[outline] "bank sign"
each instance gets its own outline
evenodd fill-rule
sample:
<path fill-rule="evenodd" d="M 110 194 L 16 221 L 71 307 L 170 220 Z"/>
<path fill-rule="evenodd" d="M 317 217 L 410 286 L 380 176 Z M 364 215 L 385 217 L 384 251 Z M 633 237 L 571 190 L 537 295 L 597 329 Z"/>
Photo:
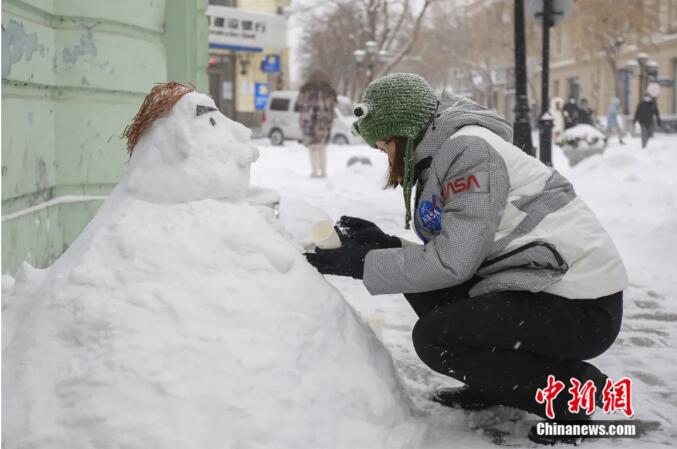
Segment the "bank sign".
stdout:
<path fill-rule="evenodd" d="M 209 23 L 209 47 L 241 51 L 261 52 L 265 49 L 282 49 L 287 47 L 286 36 L 286 19 L 280 15 L 240 10 L 235 8 L 209 5 L 207 11 Z"/>

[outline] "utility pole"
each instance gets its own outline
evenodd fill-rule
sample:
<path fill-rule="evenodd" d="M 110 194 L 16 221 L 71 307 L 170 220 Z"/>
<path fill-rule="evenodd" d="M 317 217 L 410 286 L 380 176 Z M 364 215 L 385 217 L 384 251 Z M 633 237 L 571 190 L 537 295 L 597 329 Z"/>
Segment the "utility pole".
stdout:
<path fill-rule="evenodd" d="M 527 90 L 526 55 L 525 32 L 525 23 L 524 0 L 515 0 L 514 7 L 514 24 L 515 68 L 515 81 L 516 99 L 514 111 L 515 117 L 513 143 L 518 147 L 531 156 L 535 156 L 534 150 L 531 137 L 531 129 L 529 115 L 530 110 L 528 101 Z"/>
<path fill-rule="evenodd" d="M 552 0 L 543 0 L 542 35 L 542 84 L 541 107 L 541 116 L 539 120 L 540 125 L 539 138 L 539 157 L 542 162 L 548 166 L 552 166 L 552 138 L 553 118 L 549 111 L 549 32 L 552 25 Z"/>

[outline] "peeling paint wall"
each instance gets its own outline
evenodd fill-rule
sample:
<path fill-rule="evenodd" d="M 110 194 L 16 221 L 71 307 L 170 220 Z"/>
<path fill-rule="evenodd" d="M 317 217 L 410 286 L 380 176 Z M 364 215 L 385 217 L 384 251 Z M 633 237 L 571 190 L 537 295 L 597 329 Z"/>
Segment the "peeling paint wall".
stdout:
<path fill-rule="evenodd" d="M 14 20 L 10 20 L 6 27 L 3 24 L 2 31 L 2 78 L 8 78 L 11 73 L 12 66 L 23 59 L 27 61 L 31 61 L 33 52 L 37 50 L 37 33 L 28 34 L 24 31 L 23 24 Z"/>
<path fill-rule="evenodd" d="M 121 176 L 126 159 L 125 144 L 118 138 L 154 83 L 170 79 L 192 82 L 200 89 L 207 88 L 206 0 L 2 0 L 2 273 L 13 273 L 24 259 L 37 267 L 46 266 L 62 253 L 92 217 L 101 202 L 99 198 L 109 193 Z M 198 37 L 204 34 L 204 42 Z"/>

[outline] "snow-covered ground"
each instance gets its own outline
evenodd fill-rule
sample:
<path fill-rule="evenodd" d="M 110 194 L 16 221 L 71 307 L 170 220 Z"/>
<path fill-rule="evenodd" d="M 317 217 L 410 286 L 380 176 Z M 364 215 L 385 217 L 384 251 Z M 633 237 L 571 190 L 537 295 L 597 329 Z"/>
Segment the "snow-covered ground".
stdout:
<path fill-rule="evenodd" d="M 366 146 L 330 146 L 328 179 L 311 179 L 307 150 L 296 142 L 273 148 L 264 140 L 255 141 L 261 156 L 251 169 L 251 185 L 271 188 L 281 193 L 280 221 L 241 203 L 221 199 L 240 199 L 252 153 L 246 137 L 233 127 L 230 135 L 214 136 L 204 145 L 194 145 L 188 159 L 175 154 L 132 160 L 130 173 L 83 235 L 55 265 L 47 270 L 23 269 L 15 279 L 3 278 L 3 447 L 197 447 L 367 447 L 474 448 L 493 447 L 496 441 L 516 447 L 536 447 L 525 438 L 531 416 L 502 407 L 472 413 L 440 407 L 428 399 L 435 389 L 456 382 L 431 371 L 417 359 L 410 336 L 416 317 L 401 295 L 370 296 L 360 281 L 347 278 L 327 277 L 360 315 L 376 329 L 396 363 L 394 370 L 387 352 L 331 286 L 305 262 L 300 254 L 309 226 L 318 219 L 353 215 L 373 221 L 386 231 L 416 242 L 414 233 L 403 229 L 404 214 L 401 190 L 383 190 L 387 164 L 385 156 Z M 600 440 L 584 443 L 594 448 L 672 446 L 677 436 L 677 381 L 674 377 L 677 311 L 672 292 L 676 286 L 673 257 L 677 250 L 677 137 L 658 135 L 643 152 L 636 138 L 624 146 L 612 145 L 604 155 L 591 157 L 570 170 L 560 151 L 555 150 L 555 164 L 599 215 L 625 259 L 632 283 L 626 293 L 623 329 L 614 347 L 593 362 L 612 378 L 632 377 L 634 410 L 638 419 L 658 422 L 659 428 L 638 439 Z M 225 118 L 210 126 L 205 115 L 196 135 L 207 134 L 226 125 Z M 176 142 L 165 128 L 155 132 L 159 141 Z M 185 159 L 200 162 L 188 168 L 181 165 Z"/>
<path fill-rule="evenodd" d="M 601 440 L 585 443 L 593 447 L 654 447 L 658 445 L 673 445 L 677 437 L 677 380 L 674 367 L 677 360 L 677 306 L 675 302 L 677 239 L 677 137 L 659 134 L 642 152 L 638 139 L 630 139 L 622 146 L 613 141 L 602 156 L 593 156 L 571 169 L 558 147 L 554 148 L 554 166 L 573 182 L 577 192 L 594 210 L 613 238 L 628 268 L 631 284 L 625 295 L 623 329 L 613 347 L 593 362 L 613 379 L 629 376 L 633 381 L 633 402 L 637 419 L 659 422 L 660 428 L 638 439 Z M 414 233 L 403 229 L 403 206 L 401 190 L 383 190 L 387 162 L 384 155 L 366 146 L 329 146 L 328 179 L 311 179 L 307 150 L 299 144 L 289 142 L 283 147 L 270 147 L 266 140 L 258 140 L 261 156 L 252 169 L 252 184 L 278 189 L 282 197 L 281 218 L 285 221 L 285 205 L 296 210 L 300 200 L 323 210 L 334 220 L 346 214 L 374 221 L 387 232 L 416 241 Z M 360 281 L 338 277 L 327 277 L 362 316 L 375 322 L 384 320 L 383 341 L 392 354 L 399 372 L 412 398 L 429 426 L 424 447 L 492 447 L 495 436 L 487 435 L 485 430 L 475 429 L 497 419 L 503 422 L 501 429 L 507 431 L 506 444 L 532 446 L 524 436 L 528 425 L 518 412 L 499 408 L 478 413 L 470 413 L 446 409 L 431 402 L 429 396 L 437 387 L 457 384 L 453 380 L 432 372 L 420 362 L 414 351 L 410 336 L 416 317 L 405 300 L 399 295 L 370 296 Z M 347 163 L 354 156 L 370 159 L 371 165 L 358 163 L 348 167 Z M 294 226 L 293 217 L 286 224 Z"/>

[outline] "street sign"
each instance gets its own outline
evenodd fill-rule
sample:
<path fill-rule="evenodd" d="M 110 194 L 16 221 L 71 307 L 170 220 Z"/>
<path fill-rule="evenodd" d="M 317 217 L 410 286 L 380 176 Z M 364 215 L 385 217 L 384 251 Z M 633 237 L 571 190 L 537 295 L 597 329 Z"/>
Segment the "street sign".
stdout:
<path fill-rule="evenodd" d="M 569 16 L 570 13 L 573 8 L 575 0 L 552 0 L 552 26 L 556 26 Z M 543 19 L 544 0 L 526 0 L 525 5 L 525 13 L 527 17 L 533 20 L 536 20 L 537 24 L 542 25 Z"/>
<path fill-rule="evenodd" d="M 254 91 L 255 95 L 255 110 L 265 110 L 268 100 L 268 94 L 269 92 L 267 83 L 255 83 L 255 87 Z"/>
<path fill-rule="evenodd" d="M 276 73 L 280 72 L 280 55 L 276 54 L 270 54 L 266 55 L 262 62 L 261 67 L 262 71 L 268 73 Z"/>
<path fill-rule="evenodd" d="M 209 4 L 206 14 L 209 18 L 208 29 L 209 48 L 224 49 L 239 51 L 262 52 L 264 48 L 269 49 L 282 49 L 287 48 L 287 20 L 281 15 L 250 11 L 237 8 L 220 6 Z"/>
<path fill-rule="evenodd" d="M 667 87 L 671 88 L 675 87 L 675 81 L 674 79 L 664 78 L 659 78 L 658 80 L 658 84 L 663 87 Z"/>

